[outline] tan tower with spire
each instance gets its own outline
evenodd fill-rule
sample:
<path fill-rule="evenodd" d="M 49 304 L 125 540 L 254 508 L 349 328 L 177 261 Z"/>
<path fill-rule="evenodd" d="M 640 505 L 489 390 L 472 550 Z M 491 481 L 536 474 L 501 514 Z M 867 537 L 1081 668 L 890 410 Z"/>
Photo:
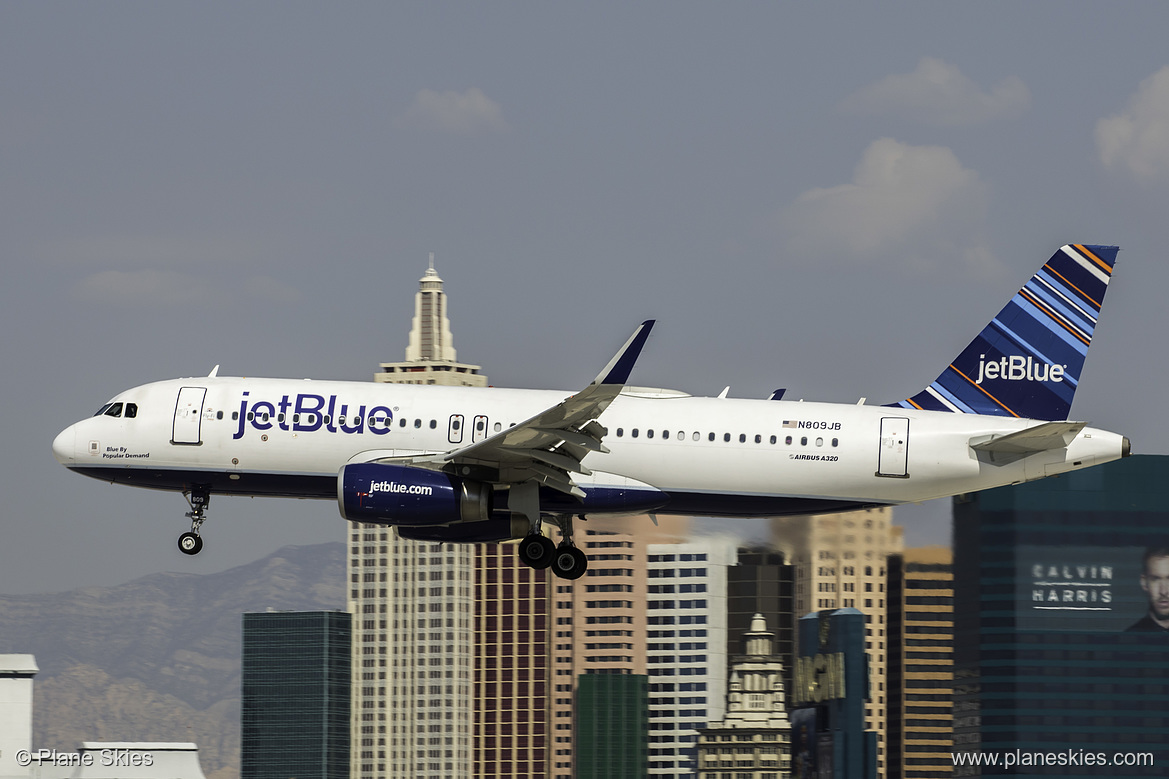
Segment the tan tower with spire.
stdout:
<path fill-rule="evenodd" d="M 415 297 L 415 309 L 404 362 L 380 363 L 380 370 L 375 376 L 375 382 L 386 383 L 459 386 L 487 386 L 487 377 L 479 373 L 481 366 L 457 362 L 447 311 L 446 295 L 443 290 L 443 282 L 434 267 L 434 254 L 430 252 L 428 269 L 420 281 L 420 288 Z"/>

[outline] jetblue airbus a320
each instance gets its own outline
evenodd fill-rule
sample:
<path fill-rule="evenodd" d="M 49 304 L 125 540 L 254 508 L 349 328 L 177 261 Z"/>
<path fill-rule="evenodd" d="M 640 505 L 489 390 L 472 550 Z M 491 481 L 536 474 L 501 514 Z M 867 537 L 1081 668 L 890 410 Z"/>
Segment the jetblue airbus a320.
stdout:
<path fill-rule="evenodd" d="M 159 381 L 127 390 L 57 436 L 52 447 L 57 460 L 72 470 L 104 481 L 182 492 L 190 504 L 191 530 L 179 537 L 180 550 L 193 555 L 203 547 L 200 533 L 211 494 L 335 499 L 347 520 L 396 526 L 402 537 L 439 542 L 484 542 L 520 539 L 521 559 L 571 580 L 584 574 L 588 561 L 572 542 L 573 518 L 650 512 L 741 517 L 824 512 L 921 501 L 1045 477 L 1128 456 L 1129 442 L 1125 437 L 1067 419 L 1116 258 L 1115 246 L 1066 245 L 1060 249 L 932 384 L 907 400 L 883 406 L 782 401 L 778 391 L 768 400 L 693 397 L 681 392 L 627 387 L 627 381 L 654 322 L 643 322 L 592 383 L 578 392 L 219 377 Z M 558 546 L 539 532 L 543 517 L 560 525 L 562 540 Z"/>

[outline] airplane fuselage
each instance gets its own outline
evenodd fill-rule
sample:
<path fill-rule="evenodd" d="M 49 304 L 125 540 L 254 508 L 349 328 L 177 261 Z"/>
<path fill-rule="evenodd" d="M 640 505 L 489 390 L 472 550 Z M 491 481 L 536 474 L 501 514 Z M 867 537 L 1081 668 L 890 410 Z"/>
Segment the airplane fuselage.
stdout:
<path fill-rule="evenodd" d="M 972 449 L 972 443 L 1034 427 L 1036 420 L 863 405 L 698 397 L 667 391 L 626 388 L 600 416 L 607 453 L 591 452 L 582 462 L 592 473 L 574 477 L 585 493 L 603 487 L 650 488 L 663 493 L 657 512 L 713 516 L 763 516 L 915 502 L 1024 481 L 1116 459 L 1127 454 L 1127 440 L 1117 434 L 1084 427 L 1066 447 L 999 459 Z M 121 406 L 121 417 L 103 413 L 70 426 L 54 441 L 54 455 L 70 469 L 101 480 L 163 490 L 188 490 L 197 485 L 217 494 L 338 499 L 338 472 L 345 464 L 391 460 L 446 452 L 488 438 L 564 400 L 573 393 L 557 391 L 378 384 L 360 382 L 205 377 L 158 382 L 128 390 L 110 401 Z"/>

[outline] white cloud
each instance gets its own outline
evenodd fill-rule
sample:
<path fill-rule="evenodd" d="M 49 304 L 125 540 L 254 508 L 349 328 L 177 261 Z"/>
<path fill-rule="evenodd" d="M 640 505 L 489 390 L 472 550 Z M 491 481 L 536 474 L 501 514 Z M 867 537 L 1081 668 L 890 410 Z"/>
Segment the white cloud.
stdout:
<path fill-rule="evenodd" d="M 960 262 L 967 272 L 989 275 L 1000 271 L 999 263 L 980 238 L 986 210 L 987 189 L 976 172 L 963 167 L 950 148 L 935 146 L 911 146 L 886 137 L 872 143 L 855 169 L 852 183 L 806 191 L 781 213 L 779 219 L 786 251 L 802 261 L 889 263 L 891 267 L 924 271 Z"/>
<path fill-rule="evenodd" d="M 508 129 L 501 106 L 489 98 L 479 88 L 471 88 L 461 93 L 452 91 L 438 92 L 426 89 L 420 91 L 400 119 L 400 125 L 458 135 L 471 135 L 481 132 L 502 132 Z"/>
<path fill-rule="evenodd" d="M 247 303 L 284 303 L 298 301 L 302 295 L 296 288 L 267 276 L 260 276 L 237 280 L 225 284 L 173 270 L 142 269 L 130 271 L 107 270 L 93 274 L 81 280 L 73 289 L 74 298 L 101 306 L 113 306 L 133 310 L 162 309 L 232 305 Z"/>
<path fill-rule="evenodd" d="M 1169 65 L 1142 81 L 1123 113 L 1097 121 L 1095 134 L 1101 161 L 1108 170 L 1126 173 L 1139 180 L 1150 180 L 1169 177 Z"/>
<path fill-rule="evenodd" d="M 1019 115 L 1030 106 L 1030 94 L 1025 84 L 1016 76 L 1008 76 L 986 92 L 954 66 L 936 58 L 923 57 L 912 73 L 890 75 L 845 98 L 840 105 L 841 111 L 866 115 L 896 115 L 927 124 L 941 126 L 953 126 L 975 124 Z"/>

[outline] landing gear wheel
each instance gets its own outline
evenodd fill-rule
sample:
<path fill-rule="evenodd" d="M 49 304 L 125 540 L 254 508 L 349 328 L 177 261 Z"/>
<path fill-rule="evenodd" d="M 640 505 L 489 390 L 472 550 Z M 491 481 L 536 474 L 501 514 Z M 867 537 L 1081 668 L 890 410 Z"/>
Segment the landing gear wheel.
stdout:
<path fill-rule="evenodd" d="M 178 548 L 185 554 L 190 555 L 194 555 L 199 553 L 203 546 L 202 540 L 200 536 L 192 531 L 181 534 L 178 540 Z"/>
<path fill-rule="evenodd" d="M 541 570 L 548 568 L 552 563 L 556 550 L 556 546 L 552 540 L 540 534 L 530 534 L 522 539 L 519 545 L 518 554 L 522 562 L 534 569 Z"/>
<path fill-rule="evenodd" d="M 551 562 L 551 567 L 554 574 L 561 578 L 574 580 L 583 576 L 588 566 L 587 555 L 574 546 L 563 544 L 556 549 Z"/>
<path fill-rule="evenodd" d="M 191 531 L 181 534 L 178 540 L 179 549 L 186 555 L 197 555 L 204 545 L 198 532 L 206 518 L 205 513 L 210 500 L 210 491 L 204 486 L 193 486 L 183 493 L 191 509 L 185 516 L 191 520 Z"/>

